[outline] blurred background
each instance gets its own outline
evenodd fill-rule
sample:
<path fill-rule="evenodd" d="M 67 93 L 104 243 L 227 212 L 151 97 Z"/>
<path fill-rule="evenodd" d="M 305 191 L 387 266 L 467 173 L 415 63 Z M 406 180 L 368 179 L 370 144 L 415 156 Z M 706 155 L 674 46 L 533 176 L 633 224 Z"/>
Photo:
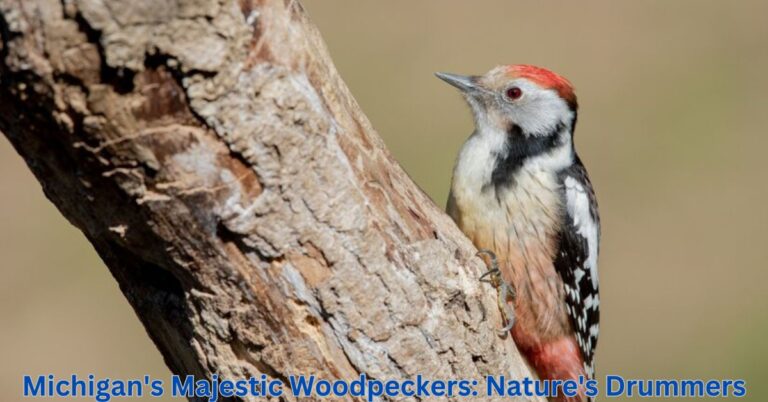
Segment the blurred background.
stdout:
<path fill-rule="evenodd" d="M 746 378 L 749 401 L 768 399 L 768 227 L 766 150 L 768 146 L 768 1 L 649 1 L 533 2 L 440 0 L 369 2 L 304 0 L 304 4 L 322 32 L 342 75 L 392 152 L 419 185 L 440 205 L 445 205 L 454 156 L 473 127 L 469 112 L 457 92 L 432 76 L 432 72 L 482 73 L 498 64 L 521 63 L 541 65 L 567 76 L 576 86 L 581 108 L 575 143 L 597 189 L 603 223 L 600 267 L 602 322 L 597 358 L 598 378 L 610 373 L 637 378 Z M 0 357 L 0 400 L 19 400 L 22 374 L 76 373 L 118 377 L 167 376 L 168 371 L 116 284 L 83 236 L 60 216 L 5 138 L 0 141 Z"/>

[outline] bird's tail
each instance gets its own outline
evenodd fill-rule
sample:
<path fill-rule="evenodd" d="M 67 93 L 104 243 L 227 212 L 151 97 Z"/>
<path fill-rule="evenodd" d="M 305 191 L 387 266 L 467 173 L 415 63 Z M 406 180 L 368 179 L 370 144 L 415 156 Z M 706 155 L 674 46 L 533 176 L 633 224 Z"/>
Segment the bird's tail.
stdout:
<path fill-rule="evenodd" d="M 575 380 L 578 384 L 581 376 L 585 382 L 589 378 L 585 370 L 582 356 L 574 337 L 570 336 L 565 336 L 555 340 L 537 345 L 523 352 L 541 380 Z M 551 401 L 562 402 L 589 402 L 593 400 L 585 395 L 584 383 L 580 383 L 579 395 L 571 398 L 564 396 L 561 391 L 558 397 L 550 398 Z"/>

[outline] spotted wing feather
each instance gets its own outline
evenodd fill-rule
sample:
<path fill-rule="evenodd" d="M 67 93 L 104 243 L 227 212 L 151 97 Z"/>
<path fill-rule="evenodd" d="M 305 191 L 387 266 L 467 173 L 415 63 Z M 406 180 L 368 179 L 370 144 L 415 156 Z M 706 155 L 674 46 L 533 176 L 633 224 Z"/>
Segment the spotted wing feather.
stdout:
<path fill-rule="evenodd" d="M 585 371 L 590 377 L 594 377 L 594 355 L 599 329 L 599 292 L 597 270 L 597 258 L 599 250 L 600 225 L 595 196 L 585 168 L 577 159 L 572 166 L 561 173 L 565 211 L 564 222 L 559 237 L 558 251 L 555 260 L 555 268 L 563 280 L 568 314 L 570 318 L 577 342 L 582 353 Z"/>

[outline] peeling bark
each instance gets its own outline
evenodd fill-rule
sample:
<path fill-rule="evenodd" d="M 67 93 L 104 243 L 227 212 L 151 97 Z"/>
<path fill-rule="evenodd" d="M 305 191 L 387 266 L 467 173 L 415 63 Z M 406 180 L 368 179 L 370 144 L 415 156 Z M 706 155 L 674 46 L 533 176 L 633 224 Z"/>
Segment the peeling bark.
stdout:
<path fill-rule="evenodd" d="M 395 162 L 336 72 L 321 38 L 298 2 L 270 0 L 130 0 L 0 0 L 0 130 L 6 135 L 40 181 L 47 197 L 94 245 L 174 373 L 231 378 L 266 375 L 283 379 L 292 374 L 311 374 L 330 379 L 354 379 L 360 372 L 379 379 L 412 377 L 419 373 L 432 378 L 480 378 L 489 374 L 507 374 L 511 379 L 530 375 L 511 339 L 497 337 L 495 329 L 503 326 L 492 289 L 476 280 L 485 268 L 471 244 Z"/>

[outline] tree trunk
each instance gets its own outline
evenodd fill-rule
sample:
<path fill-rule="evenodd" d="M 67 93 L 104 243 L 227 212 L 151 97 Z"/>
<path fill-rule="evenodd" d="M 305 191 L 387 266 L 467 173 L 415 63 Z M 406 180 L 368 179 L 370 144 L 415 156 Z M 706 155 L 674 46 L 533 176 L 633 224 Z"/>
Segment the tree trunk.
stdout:
<path fill-rule="evenodd" d="M 511 339 L 496 335 L 502 324 L 494 289 L 477 281 L 485 268 L 471 244 L 395 162 L 341 80 L 318 33 L 297 1 L 265 0 L 123 1 L 113 0 L 0 0 L 0 127 L 35 174 L 48 198 L 94 245 L 174 373 L 239 378 L 264 374 L 281 380 L 292 374 L 312 374 L 329 379 L 352 379 L 363 373 L 378 379 L 400 379 L 421 374 L 433 378 L 478 378 L 495 373 L 518 379 L 530 375 Z"/>

